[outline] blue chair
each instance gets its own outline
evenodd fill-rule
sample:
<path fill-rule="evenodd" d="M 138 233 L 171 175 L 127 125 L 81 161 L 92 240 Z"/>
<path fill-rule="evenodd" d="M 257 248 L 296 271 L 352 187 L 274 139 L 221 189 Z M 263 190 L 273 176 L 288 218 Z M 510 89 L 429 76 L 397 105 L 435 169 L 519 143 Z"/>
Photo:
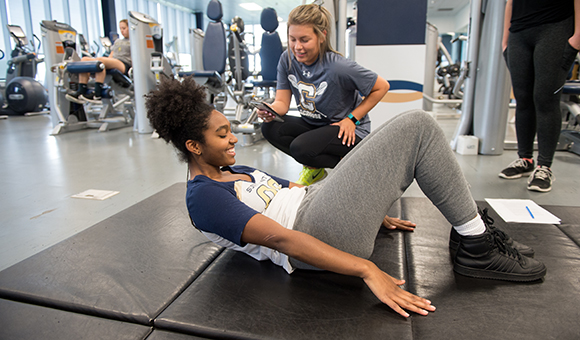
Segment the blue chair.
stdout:
<path fill-rule="evenodd" d="M 221 3 L 217 0 L 211 0 L 208 5 L 207 10 L 207 17 L 211 20 L 208 24 L 204 35 L 204 39 L 202 47 L 202 57 L 204 70 L 196 70 L 189 72 L 180 72 L 179 77 L 189 76 L 193 76 L 198 83 L 206 86 L 210 95 L 216 95 L 224 91 L 225 84 L 222 78 L 226 68 L 227 52 L 226 34 L 223 22 L 221 20 L 223 16 L 223 11 Z"/>
<path fill-rule="evenodd" d="M 226 34 L 223 22 L 221 20 L 223 16 L 223 11 L 221 3 L 217 0 L 211 0 L 207 8 L 207 17 L 213 21 L 208 23 L 206 31 L 202 50 L 202 54 L 204 69 L 206 71 L 215 71 L 220 75 L 225 72 L 227 55 L 226 40 Z"/>
<path fill-rule="evenodd" d="M 262 36 L 260 54 L 262 71 L 261 69 L 262 81 L 253 82 L 255 86 L 265 88 L 266 98 L 269 98 L 269 92 L 270 88 L 276 88 L 277 72 L 277 66 L 283 50 L 282 44 L 278 33 L 276 30 L 278 27 L 278 17 L 274 8 L 265 8 L 261 14 L 261 25 L 265 32 L 264 32 Z"/>

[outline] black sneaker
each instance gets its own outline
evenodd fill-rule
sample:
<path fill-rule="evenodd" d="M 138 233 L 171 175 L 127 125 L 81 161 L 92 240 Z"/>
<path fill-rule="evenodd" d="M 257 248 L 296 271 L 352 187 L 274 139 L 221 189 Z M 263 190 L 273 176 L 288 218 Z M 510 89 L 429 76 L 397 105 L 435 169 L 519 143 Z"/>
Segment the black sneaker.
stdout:
<path fill-rule="evenodd" d="M 461 236 L 454 264 L 454 271 L 459 274 L 470 277 L 524 282 L 542 279 L 546 275 L 547 270 L 544 264 L 532 258 L 524 256 L 518 251 L 505 243 L 501 237 L 493 233 L 488 229 L 483 234 L 474 236 Z"/>
<path fill-rule="evenodd" d="M 487 228 L 492 234 L 496 235 L 502 239 L 507 245 L 519 251 L 523 255 L 529 257 L 534 257 L 535 252 L 534 252 L 533 248 L 513 240 L 512 238 L 503 231 L 493 225 L 494 221 L 491 217 L 488 216 L 488 209 L 486 208 L 482 211 L 478 209 L 479 215 L 482 219 Z M 461 235 L 454 229 L 456 228 L 451 228 L 451 232 L 450 236 L 449 245 L 451 257 L 454 259 L 461 239 Z"/>
<path fill-rule="evenodd" d="M 552 188 L 552 183 L 556 180 L 550 168 L 545 166 L 538 166 L 530 176 L 528 180 L 528 190 L 543 192 L 549 192 Z"/>
<path fill-rule="evenodd" d="M 78 91 L 69 91 L 65 96 L 66 99 L 70 101 L 78 104 L 82 104 L 86 103 L 86 100 L 83 100 L 82 97 L 81 93 Z"/>
<path fill-rule="evenodd" d="M 80 96 L 80 98 L 84 99 L 87 103 L 88 102 L 96 104 L 100 104 L 103 102 L 101 101 L 102 97 L 100 96 L 96 96 L 94 92 L 89 92 L 91 93 L 86 93 Z"/>
<path fill-rule="evenodd" d="M 520 178 L 524 175 L 530 175 L 534 170 L 534 161 L 530 162 L 521 158 L 516 160 L 511 163 L 504 169 L 499 173 L 499 177 L 506 179 L 515 179 Z"/>

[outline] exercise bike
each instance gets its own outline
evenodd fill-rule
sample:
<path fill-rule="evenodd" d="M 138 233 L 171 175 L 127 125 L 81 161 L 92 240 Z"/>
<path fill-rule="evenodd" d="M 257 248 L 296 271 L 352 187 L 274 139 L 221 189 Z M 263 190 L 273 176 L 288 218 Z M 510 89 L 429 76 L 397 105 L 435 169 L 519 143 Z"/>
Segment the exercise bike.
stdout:
<path fill-rule="evenodd" d="M 26 113 L 42 111 L 46 106 L 48 102 L 48 94 L 46 89 L 35 78 L 37 71 L 37 65 L 44 60 L 37 57 L 37 49 L 32 41 L 30 44 L 27 38 L 20 26 L 14 25 L 7 25 L 10 34 L 16 43 L 15 47 L 11 54 L 11 59 L 8 60 L 5 83 L 7 85 L 2 90 L 3 101 L 1 110 L 3 115 L 22 115 Z"/>

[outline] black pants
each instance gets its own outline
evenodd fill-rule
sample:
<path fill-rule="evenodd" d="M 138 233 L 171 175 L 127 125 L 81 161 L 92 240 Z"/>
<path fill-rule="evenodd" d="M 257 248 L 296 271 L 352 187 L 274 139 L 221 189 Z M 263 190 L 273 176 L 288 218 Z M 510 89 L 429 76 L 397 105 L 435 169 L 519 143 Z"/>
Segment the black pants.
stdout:
<path fill-rule="evenodd" d="M 265 138 L 275 147 L 292 157 L 301 164 L 316 168 L 334 168 L 338 163 L 348 152 L 354 148 L 354 144 L 349 147 L 342 144 L 342 138 L 338 139 L 339 127 L 330 125 L 320 127 L 309 124 L 299 117 L 285 115 L 283 123 L 274 121 L 262 124 L 262 132 Z M 361 141 L 361 137 L 356 136 L 355 145 Z"/>
<path fill-rule="evenodd" d="M 533 158 L 533 144 L 537 132 L 538 152 L 537 164 L 550 167 L 552 162 L 559 138 L 561 127 L 561 120 L 560 101 L 563 85 L 578 51 L 571 47 L 568 42 L 574 31 L 574 21 L 572 17 L 560 22 L 547 24 L 530 28 L 514 33 L 510 33 L 507 51 L 507 62 L 511 77 L 514 95 L 517 102 L 516 111 L 516 130 L 518 146 L 518 157 L 523 158 Z"/>

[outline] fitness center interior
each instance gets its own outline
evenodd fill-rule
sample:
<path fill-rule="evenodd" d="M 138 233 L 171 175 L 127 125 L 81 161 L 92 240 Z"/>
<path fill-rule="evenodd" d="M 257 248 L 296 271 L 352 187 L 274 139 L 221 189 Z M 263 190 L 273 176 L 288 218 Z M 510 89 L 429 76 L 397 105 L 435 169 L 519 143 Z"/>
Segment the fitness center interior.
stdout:
<path fill-rule="evenodd" d="M 379 301 L 360 279 L 327 272 L 300 272 L 290 275 L 269 261 L 258 261 L 214 244 L 192 227 L 185 202 L 188 165 L 179 161 L 173 148 L 157 136 L 146 116 L 144 95 L 155 88 L 161 77 L 191 77 L 206 86 L 209 100 L 228 118 L 237 137 L 236 163 L 255 167 L 295 182 L 303 166 L 267 142 L 260 133 L 260 121 L 251 102 L 274 100 L 276 85 L 276 69 L 265 36 L 278 35 L 282 50 L 287 48 L 287 17 L 292 9 L 311 0 L 2 0 L 0 47 L 1 100 L 0 119 L 0 193 L 0 339 L 514 339 L 580 339 L 580 121 L 580 88 L 577 57 L 562 95 L 562 132 L 552 165 L 556 179 L 550 192 L 529 191 L 524 178 L 510 181 L 497 177 L 502 168 L 518 157 L 514 118 L 516 103 L 501 48 L 505 2 L 480 0 L 314 0 L 332 13 L 337 29 L 328 36 L 336 50 L 389 81 L 390 91 L 369 114 L 374 128 L 403 112 L 420 108 L 430 113 L 444 131 L 479 207 L 488 208 L 496 224 L 515 238 L 533 247 L 548 269 L 544 279 L 524 284 L 464 277 L 453 272 L 448 247 L 450 226 L 415 182 L 391 209 L 392 216 L 418 223 L 415 231 L 380 230 L 371 260 L 391 275 L 405 280 L 404 289 L 431 300 L 438 309 L 427 316 L 413 315 L 406 320 Z M 65 97 L 78 87 L 79 74 L 100 72 L 105 67 L 97 62 L 82 64 L 81 58 L 107 56 L 119 35 L 119 20 L 127 19 L 130 32 L 132 69 L 125 74 L 107 71 L 102 101 L 73 103 Z M 529 200 L 558 218 L 558 223 L 506 222 L 489 200 Z M 218 41 L 208 28 L 213 25 L 224 29 Z M 206 45 L 226 48 L 206 55 Z M 289 115 L 299 115 L 295 104 L 291 105 Z"/>

